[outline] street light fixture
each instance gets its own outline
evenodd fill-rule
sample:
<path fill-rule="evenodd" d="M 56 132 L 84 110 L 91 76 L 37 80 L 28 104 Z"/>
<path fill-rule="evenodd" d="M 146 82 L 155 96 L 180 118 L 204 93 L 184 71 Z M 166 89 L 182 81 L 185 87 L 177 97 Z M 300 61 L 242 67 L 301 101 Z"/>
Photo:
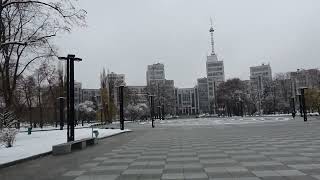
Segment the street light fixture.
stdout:
<path fill-rule="evenodd" d="M 74 141 L 75 138 L 74 133 L 75 119 L 74 114 L 75 116 L 74 101 L 74 61 L 82 61 L 82 59 L 80 58 L 75 57 L 75 55 L 69 53 L 67 57 L 58 57 L 59 60 L 66 60 L 67 64 L 67 118 L 68 124 L 67 137 L 67 141 Z"/>

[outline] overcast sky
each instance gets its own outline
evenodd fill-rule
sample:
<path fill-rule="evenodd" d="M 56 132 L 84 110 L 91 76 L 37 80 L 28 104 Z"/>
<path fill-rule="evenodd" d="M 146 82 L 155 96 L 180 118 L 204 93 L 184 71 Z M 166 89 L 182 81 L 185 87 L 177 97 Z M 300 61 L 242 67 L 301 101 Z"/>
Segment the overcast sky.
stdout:
<path fill-rule="evenodd" d="M 69 53 L 74 53 L 78 56 L 83 58 L 83 62 L 76 63 L 75 79 L 83 83 L 83 88 L 99 88 L 99 74 L 103 67 L 112 71 L 125 74 L 127 85 L 146 85 L 146 77 L 145 77 L 147 65 L 160 62 L 165 64 L 166 78 L 174 80 L 177 87 L 193 87 L 196 83 L 196 79 L 205 76 L 206 72 L 205 65 L 206 57 L 210 52 L 210 17 L 212 17 L 215 31 L 214 36 L 216 52 L 220 60 L 224 60 L 226 79 L 236 77 L 243 79 L 249 79 L 249 67 L 263 63 L 271 63 L 273 73 L 294 71 L 298 68 L 320 68 L 320 0 L 314 0 L 93 0 L 78 0 L 79 6 L 85 9 L 88 13 L 87 21 L 88 27 L 74 29 L 71 33 L 60 36 L 57 42 L 62 55 Z"/>

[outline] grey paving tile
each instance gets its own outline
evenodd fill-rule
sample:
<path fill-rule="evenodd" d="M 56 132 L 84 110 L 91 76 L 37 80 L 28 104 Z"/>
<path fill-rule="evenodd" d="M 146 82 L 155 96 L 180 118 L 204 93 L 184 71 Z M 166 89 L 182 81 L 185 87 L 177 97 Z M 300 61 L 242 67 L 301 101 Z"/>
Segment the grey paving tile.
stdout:
<path fill-rule="evenodd" d="M 274 161 L 262 161 L 260 162 L 242 162 L 240 163 L 244 166 L 250 166 L 248 167 L 253 166 L 269 166 L 284 165 L 280 162 Z"/>
<path fill-rule="evenodd" d="M 74 179 L 76 180 L 116 180 L 118 176 L 119 175 L 85 175 L 81 176 L 78 177 Z"/>
<path fill-rule="evenodd" d="M 91 162 L 93 163 L 85 163 L 80 165 L 80 168 L 88 168 L 95 167 L 99 165 L 99 163 Z"/>
<path fill-rule="evenodd" d="M 180 179 L 184 179 L 184 177 L 183 173 L 165 173 L 167 174 L 163 174 L 161 178 L 161 179 L 166 180 L 173 180 Z"/>
<path fill-rule="evenodd" d="M 282 176 L 302 176 L 307 175 L 301 172 L 302 171 L 294 170 L 277 170 L 276 172 L 280 174 Z"/>
<path fill-rule="evenodd" d="M 184 179 L 207 179 L 208 177 L 209 176 L 205 173 L 204 172 L 200 173 L 199 172 L 195 173 L 187 172 L 188 173 L 183 173 Z"/>
<path fill-rule="evenodd" d="M 124 171 L 123 174 L 126 175 L 152 175 L 161 174 L 163 170 L 161 169 L 128 169 Z"/>
<path fill-rule="evenodd" d="M 73 171 L 69 171 L 62 175 L 65 176 L 79 176 L 86 172 L 86 171 L 79 170 L 75 170 Z"/>
<path fill-rule="evenodd" d="M 235 177 L 231 178 L 210 178 L 210 180 L 262 180 L 260 178 L 256 177 Z"/>
<path fill-rule="evenodd" d="M 271 177 L 282 176 L 280 174 L 275 171 L 269 171 L 265 170 L 267 171 L 252 171 L 252 173 L 259 177 Z"/>

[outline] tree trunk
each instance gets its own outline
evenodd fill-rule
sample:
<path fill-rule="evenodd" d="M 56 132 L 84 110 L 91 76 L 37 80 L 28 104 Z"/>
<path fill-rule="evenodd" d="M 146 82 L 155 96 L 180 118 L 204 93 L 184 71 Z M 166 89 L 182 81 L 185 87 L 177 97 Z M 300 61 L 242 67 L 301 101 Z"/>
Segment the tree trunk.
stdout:
<path fill-rule="evenodd" d="M 29 106 L 29 119 L 30 127 L 32 127 L 32 108 L 33 107 Z"/>
<path fill-rule="evenodd" d="M 39 108 L 40 112 L 40 128 L 43 128 L 43 122 L 44 124 L 43 119 L 43 109 L 41 104 Z"/>
<path fill-rule="evenodd" d="M 54 100 L 54 119 L 56 129 L 58 126 L 58 116 L 57 113 L 58 115 L 57 106 L 57 102 L 58 101 Z"/>

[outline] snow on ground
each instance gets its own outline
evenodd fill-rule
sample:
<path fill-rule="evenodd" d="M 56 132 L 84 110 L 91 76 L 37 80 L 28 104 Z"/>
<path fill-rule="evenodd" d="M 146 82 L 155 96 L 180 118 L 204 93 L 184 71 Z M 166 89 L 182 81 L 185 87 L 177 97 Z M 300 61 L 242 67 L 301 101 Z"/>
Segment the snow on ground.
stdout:
<path fill-rule="evenodd" d="M 163 120 L 155 122 L 165 126 L 209 126 L 222 125 L 241 124 L 262 123 L 269 122 L 273 122 L 288 121 L 293 119 L 290 117 L 233 117 L 229 118 L 203 118 L 179 119 Z M 147 122 L 141 122 L 138 124 L 144 124 Z"/>
<path fill-rule="evenodd" d="M 43 128 L 38 127 L 36 128 L 32 128 L 32 131 L 48 130 L 58 130 L 60 129 L 60 125 L 58 123 L 58 127 L 57 127 L 51 125 L 43 126 Z M 84 127 L 83 125 L 82 127 L 80 123 L 79 125 L 75 127 L 76 129 L 81 128 L 86 128 L 96 124 L 100 124 L 98 123 L 84 123 Z M 20 131 L 20 132 L 24 131 L 28 131 L 27 130 L 29 126 L 29 124 L 21 124 Z M 65 122 L 64 128 L 67 128 L 67 124 Z"/>
<path fill-rule="evenodd" d="M 55 130 L 53 131 L 48 131 L 34 132 L 33 131 L 31 135 L 27 135 L 27 133 L 21 133 L 17 134 L 16 139 L 14 146 L 10 148 L 0 147 L 0 165 L 21 159 L 52 151 L 52 146 L 63 143 L 67 141 L 67 130 Z M 92 137 L 92 128 L 86 128 L 84 129 L 75 129 L 75 139 L 77 140 Z M 102 138 L 110 136 L 124 132 L 131 131 L 127 130 L 122 131 L 118 129 L 93 129 L 99 131 L 99 135 L 98 138 Z"/>

